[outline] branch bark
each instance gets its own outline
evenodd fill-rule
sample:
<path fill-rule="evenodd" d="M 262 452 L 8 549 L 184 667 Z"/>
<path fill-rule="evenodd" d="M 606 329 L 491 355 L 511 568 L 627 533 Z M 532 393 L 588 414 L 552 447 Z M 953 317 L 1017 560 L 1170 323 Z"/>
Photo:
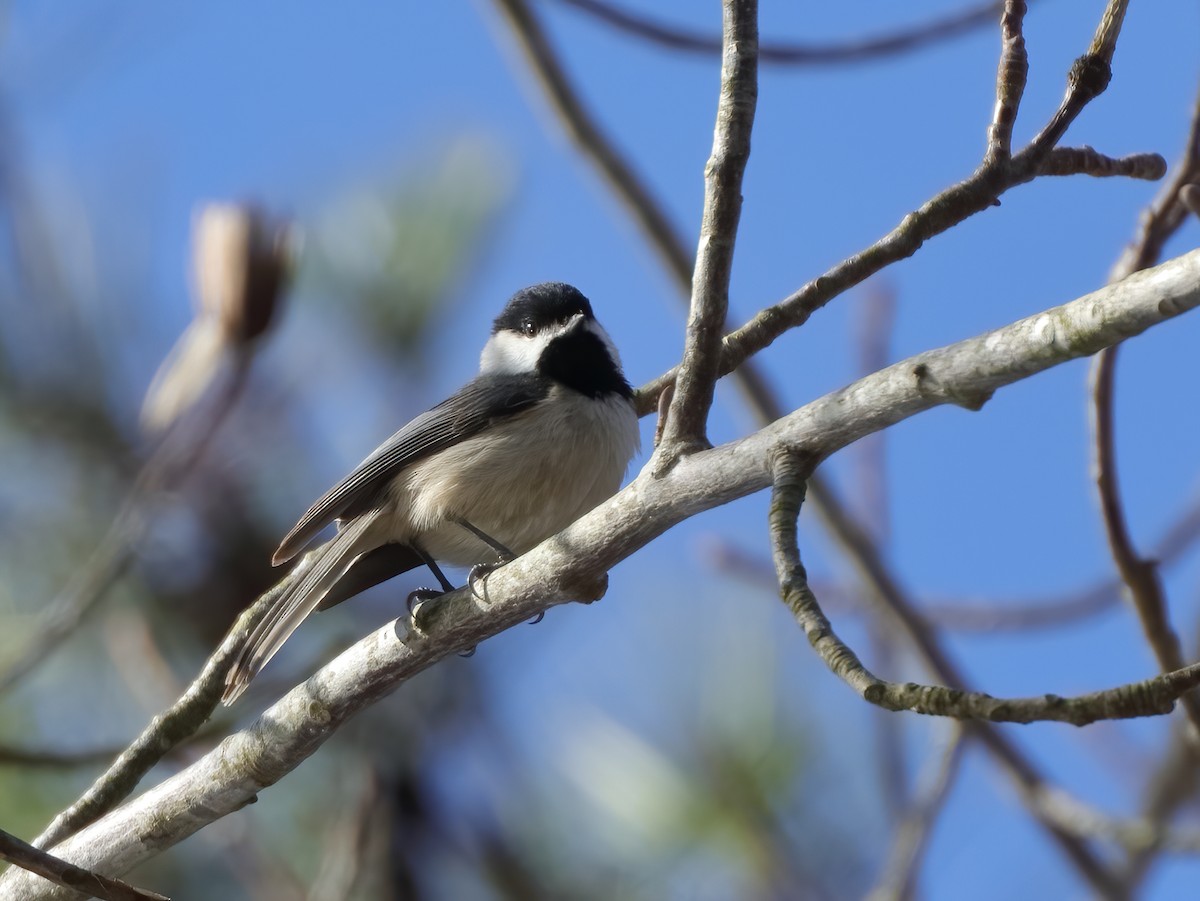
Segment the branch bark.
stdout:
<path fill-rule="evenodd" d="M 463 589 L 420 611 L 413 628 L 395 622 L 364 638 L 200 760 L 57 846 L 55 853 L 84 867 L 109 874 L 121 874 L 212 822 L 239 809 L 313 753 L 346 720 L 437 661 L 578 595 L 579 586 L 590 586 L 616 564 L 682 520 L 768 486 L 775 457 L 782 448 L 818 460 L 860 438 L 932 407 L 950 403 L 977 409 L 996 389 L 1129 337 L 1200 305 L 1200 250 L 1079 299 L 980 336 L 912 357 L 820 398 L 745 439 L 685 457 L 660 479 L 643 472 L 625 489 L 560 534 L 490 576 L 487 603 Z M 0 891 L 21 898 L 64 898 L 70 895 L 40 888 L 11 872 L 0 878 Z"/>
<path fill-rule="evenodd" d="M 758 47 L 757 0 L 726 0 L 723 6 L 724 45 L 720 96 L 712 152 L 705 171 L 705 200 L 692 284 L 691 304 L 683 352 L 656 465 L 660 473 L 674 464 L 679 455 L 709 446 L 705 428 L 719 373 L 722 337 L 727 314 L 734 249 L 742 202 L 741 187 L 750 152 L 750 140 L 757 100 L 757 59 Z"/>
<path fill-rule="evenodd" d="M 797 520 L 811 466 L 802 456 L 784 450 L 776 459 L 773 469 L 774 482 L 770 518 L 773 549 L 782 598 L 828 668 L 864 699 L 887 710 L 912 712 L 958 719 L 1022 723 L 1053 721 L 1082 726 L 1101 720 L 1131 718 L 1165 714 L 1172 711 L 1176 700 L 1200 684 L 1200 663 L 1155 678 L 1073 698 L 1047 694 L 1026 698 L 999 698 L 954 687 L 889 682 L 874 675 L 861 663 L 854 651 L 837 636 L 809 586 L 797 546 Z"/>
<path fill-rule="evenodd" d="M 6 860 L 20 868 L 20 872 L 35 876 L 43 886 L 48 882 L 73 891 L 78 889 L 104 901 L 170 901 L 165 896 L 135 887 L 119 880 L 108 878 L 75 866 L 36 848 L 0 829 L 0 860 Z"/>

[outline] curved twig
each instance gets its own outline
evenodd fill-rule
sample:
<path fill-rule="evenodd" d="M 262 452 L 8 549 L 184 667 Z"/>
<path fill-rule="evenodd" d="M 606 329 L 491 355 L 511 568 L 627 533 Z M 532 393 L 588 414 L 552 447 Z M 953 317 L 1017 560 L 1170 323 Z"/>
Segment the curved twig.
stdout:
<path fill-rule="evenodd" d="M 1115 567 L 1130 596 L 1145 635 L 1163 672 L 1179 668 L 1184 659 L 1180 640 L 1171 624 L 1157 562 L 1139 555 L 1129 531 L 1120 492 L 1116 462 L 1114 410 L 1115 372 L 1118 349 L 1117 345 L 1100 352 L 1091 369 L 1091 404 L 1093 435 L 1094 474 L 1102 519 Z M 1137 235 L 1110 275 L 1116 281 L 1157 262 L 1166 240 L 1180 227 L 1188 213 L 1179 196 L 1182 189 L 1200 177 L 1200 96 L 1198 92 L 1186 149 L 1172 176 L 1142 216 Z M 1185 707 L 1196 740 L 1200 740 L 1200 698 L 1186 698 Z"/>
<path fill-rule="evenodd" d="M 864 699 L 885 709 L 970 720 L 1024 723 L 1052 721 L 1082 726 L 1101 720 L 1163 715 L 1173 710 L 1175 701 L 1200 684 L 1200 663 L 1147 680 L 1068 699 L 1050 694 L 1033 697 L 1005 699 L 952 687 L 888 682 L 867 671 L 852 649 L 837 637 L 811 590 L 797 547 L 797 520 L 812 466 L 786 451 L 776 458 L 770 518 L 773 553 L 783 599 L 826 665 Z"/>
<path fill-rule="evenodd" d="M 845 64 L 872 60 L 918 50 L 937 42 L 962 35 L 996 20 L 1004 4 L 992 1 L 926 22 L 881 35 L 836 43 L 814 44 L 795 42 L 765 41 L 760 44 L 759 57 L 765 63 L 794 66 Z M 563 4 L 578 10 L 622 32 L 674 50 L 717 56 L 721 51 L 721 39 L 716 36 L 665 24 L 599 0 L 558 0 Z"/>

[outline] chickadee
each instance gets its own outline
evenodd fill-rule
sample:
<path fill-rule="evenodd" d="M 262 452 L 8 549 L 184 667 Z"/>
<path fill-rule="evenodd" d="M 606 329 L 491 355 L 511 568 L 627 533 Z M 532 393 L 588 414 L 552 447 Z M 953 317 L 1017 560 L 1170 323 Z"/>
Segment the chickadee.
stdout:
<path fill-rule="evenodd" d="M 223 702 L 230 705 L 312 611 L 327 608 L 400 573 L 426 564 L 447 592 L 453 588 L 435 562 L 476 567 L 524 553 L 561 530 L 616 491 L 640 442 L 632 391 L 622 372 L 618 353 L 583 294 L 565 283 L 544 283 L 517 292 L 495 320 L 481 357 L 479 374 L 455 394 L 405 425 L 323 496 L 301 518 L 274 553 L 273 564 L 280 565 L 299 555 L 329 523 L 337 522 L 337 535 L 305 556 L 286 579 L 292 579 L 250 635 L 226 679 Z"/>

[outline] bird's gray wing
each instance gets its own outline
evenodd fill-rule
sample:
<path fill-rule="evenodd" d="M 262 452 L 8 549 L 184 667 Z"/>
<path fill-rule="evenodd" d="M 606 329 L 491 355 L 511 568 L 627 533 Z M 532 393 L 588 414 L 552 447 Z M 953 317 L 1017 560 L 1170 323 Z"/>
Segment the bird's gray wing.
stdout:
<path fill-rule="evenodd" d="M 548 395 L 551 386 L 549 381 L 536 374 L 478 377 L 441 403 L 411 421 L 392 436 L 314 504 L 285 537 L 273 557 L 273 564 L 278 565 L 292 558 L 310 543 L 319 532 L 335 520 L 354 516 L 372 508 L 380 499 L 381 490 L 402 470 L 418 461 L 480 432 L 493 423 L 528 409 Z"/>

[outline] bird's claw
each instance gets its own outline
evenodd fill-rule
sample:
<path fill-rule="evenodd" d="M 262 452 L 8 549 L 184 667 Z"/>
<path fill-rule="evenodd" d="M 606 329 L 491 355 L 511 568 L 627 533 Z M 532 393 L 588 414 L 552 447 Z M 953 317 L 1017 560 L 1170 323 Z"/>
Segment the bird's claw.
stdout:
<path fill-rule="evenodd" d="M 466 659 L 474 656 L 476 652 L 476 648 L 477 647 L 473 646 L 468 649 L 458 652 L 458 657 Z"/>
<path fill-rule="evenodd" d="M 414 618 L 422 605 L 427 602 L 443 595 L 443 591 L 427 588 L 417 588 L 408 595 L 406 601 L 406 605 L 410 619 Z"/>
<path fill-rule="evenodd" d="M 544 619 L 545 615 L 545 611 L 540 611 L 534 618 L 528 621 L 528 625 L 535 625 L 539 623 Z"/>
<path fill-rule="evenodd" d="M 486 579 L 489 574 L 510 561 L 502 558 L 499 562 L 492 564 L 480 563 L 473 566 L 468 575 L 467 583 L 473 595 L 480 601 L 487 602 Z"/>

